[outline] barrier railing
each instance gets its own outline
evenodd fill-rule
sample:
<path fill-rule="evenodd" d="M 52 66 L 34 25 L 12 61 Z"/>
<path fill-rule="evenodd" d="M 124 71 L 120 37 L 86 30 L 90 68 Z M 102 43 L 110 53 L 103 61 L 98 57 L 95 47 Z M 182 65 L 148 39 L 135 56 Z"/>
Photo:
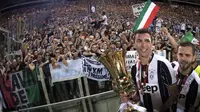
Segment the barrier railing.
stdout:
<path fill-rule="evenodd" d="M 115 93 L 113 92 L 115 91 L 112 90 L 108 91 L 96 94 L 82 97 L 70 100 L 60 102 L 54 103 L 43 105 L 38 106 L 34 107 L 27 108 L 25 109 L 21 109 L 17 111 L 11 111 L 14 112 L 20 112 L 30 110 L 42 108 L 52 106 L 58 105 L 66 103 L 74 102 L 75 101 L 79 101 L 84 99 L 88 99 L 94 97 L 102 95 L 105 95 L 111 93 Z M 92 112 L 94 112 L 93 110 Z"/>

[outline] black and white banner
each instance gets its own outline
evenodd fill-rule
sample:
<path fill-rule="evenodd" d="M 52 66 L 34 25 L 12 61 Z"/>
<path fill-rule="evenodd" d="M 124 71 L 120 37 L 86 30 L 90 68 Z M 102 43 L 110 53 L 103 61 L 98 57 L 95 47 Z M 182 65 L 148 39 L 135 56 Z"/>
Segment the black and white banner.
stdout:
<path fill-rule="evenodd" d="M 91 4 L 90 6 L 89 4 L 89 13 L 95 13 L 96 11 L 96 5 L 95 4 Z"/>
<path fill-rule="evenodd" d="M 86 77 L 93 80 L 102 81 L 110 80 L 110 76 L 108 71 L 107 70 L 104 65 L 96 60 L 87 58 L 83 58 L 82 65 L 83 75 L 84 73 Z"/>

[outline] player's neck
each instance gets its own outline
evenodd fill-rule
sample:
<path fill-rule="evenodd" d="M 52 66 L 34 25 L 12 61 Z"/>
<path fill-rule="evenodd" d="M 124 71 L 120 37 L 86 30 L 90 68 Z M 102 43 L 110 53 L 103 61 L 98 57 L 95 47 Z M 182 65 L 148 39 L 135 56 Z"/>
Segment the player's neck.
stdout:
<path fill-rule="evenodd" d="M 197 65 L 197 61 L 195 61 L 192 65 L 193 68 L 196 68 L 198 64 Z"/>
<path fill-rule="evenodd" d="M 146 65 L 149 64 L 149 63 L 151 59 L 151 55 L 147 56 L 149 57 L 140 57 L 140 60 L 142 65 Z"/>
<path fill-rule="evenodd" d="M 187 69 L 184 70 L 179 67 L 179 70 L 181 74 L 185 76 L 189 76 L 192 70 L 192 68 L 191 67 Z"/>

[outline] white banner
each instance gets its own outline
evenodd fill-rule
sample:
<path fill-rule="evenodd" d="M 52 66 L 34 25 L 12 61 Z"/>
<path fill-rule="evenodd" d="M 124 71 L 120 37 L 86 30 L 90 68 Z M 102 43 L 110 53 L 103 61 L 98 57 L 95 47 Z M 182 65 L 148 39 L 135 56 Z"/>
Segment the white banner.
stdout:
<path fill-rule="evenodd" d="M 166 58 L 167 54 L 166 55 L 166 50 L 158 50 L 155 52 L 154 53 L 160 56 L 162 56 Z"/>
<path fill-rule="evenodd" d="M 9 53 L 6 52 L 5 56 L 6 54 L 6 56 L 15 55 L 21 55 L 22 53 L 22 51 L 20 50 L 18 51 L 13 51 Z"/>
<path fill-rule="evenodd" d="M 137 57 L 138 59 L 137 51 L 127 51 L 126 56 L 126 68 L 128 72 L 132 72 L 131 71 L 132 66 L 136 63 Z"/>
<path fill-rule="evenodd" d="M 59 82 L 63 81 L 70 80 L 80 77 L 82 77 L 83 76 L 81 72 L 82 70 L 82 63 L 81 59 L 76 59 L 78 60 L 67 60 L 67 66 L 66 66 L 61 62 L 58 63 L 59 67 L 58 65 L 58 68 L 53 69 L 52 66 L 52 64 L 49 64 L 51 76 L 52 77 L 52 81 L 53 83 L 55 82 Z"/>
<path fill-rule="evenodd" d="M 140 13 L 143 9 L 145 5 L 146 2 L 138 4 L 136 4 L 132 5 L 133 14 L 135 17 L 139 17 Z"/>
<path fill-rule="evenodd" d="M 110 80 L 110 76 L 108 71 L 107 70 L 104 66 L 104 65 L 97 61 L 93 59 L 85 58 L 83 58 L 82 68 L 83 72 L 83 74 L 85 74 L 87 78 L 94 80 L 101 81 L 103 81 Z"/>

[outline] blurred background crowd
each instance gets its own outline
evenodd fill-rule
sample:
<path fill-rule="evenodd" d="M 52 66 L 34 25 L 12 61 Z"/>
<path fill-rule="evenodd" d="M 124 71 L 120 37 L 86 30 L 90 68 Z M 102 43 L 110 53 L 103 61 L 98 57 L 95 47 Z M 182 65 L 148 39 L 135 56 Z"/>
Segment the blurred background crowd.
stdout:
<path fill-rule="evenodd" d="M 134 51 L 134 35 L 131 30 L 137 19 L 133 14 L 131 6 L 137 3 L 141 3 L 136 0 L 112 0 L 91 2 L 85 1 L 70 1 L 60 0 L 59 2 L 42 4 L 14 10 L 1 16 L 0 22 L 0 26 L 12 32 L 9 36 L 11 40 L 11 51 L 18 51 L 18 53 L 10 58 L 8 54 L 12 54 L 12 52 L 7 52 L 7 44 L 0 44 L 1 55 L 0 56 L 0 75 L 6 78 L 8 74 L 21 70 L 25 68 L 30 68 L 36 65 L 42 67 L 45 75 L 45 80 L 49 93 L 52 93 L 51 102 L 60 101 L 77 97 L 79 97 L 79 94 L 77 90 L 77 80 L 71 82 L 67 81 L 62 83 L 55 87 L 51 83 L 51 77 L 47 65 L 55 61 L 72 60 L 78 59 L 82 57 L 90 57 L 95 59 L 104 53 L 105 50 L 110 49 L 116 50 L 123 49 L 129 51 Z M 160 11 L 149 28 L 152 32 L 154 45 L 154 50 L 165 50 L 172 55 L 167 57 L 172 61 L 176 59 L 173 56 L 173 50 L 170 45 L 168 37 L 160 29 L 165 26 L 178 43 L 179 40 L 185 32 L 190 30 L 196 38 L 199 38 L 199 26 L 200 8 L 181 4 L 171 4 L 159 2 L 155 2 L 160 7 Z M 112 89 L 110 83 L 105 82 L 102 84 L 95 81 L 89 80 L 91 94 L 96 93 Z M 95 12 L 93 14 L 88 7 L 92 4 L 96 6 Z M 60 96 L 61 90 L 65 91 L 68 96 Z M 71 92 L 66 92 L 70 87 L 74 90 Z M 3 37 L 6 34 L 1 33 Z M 9 40 L 5 38 L 4 40 Z"/>

